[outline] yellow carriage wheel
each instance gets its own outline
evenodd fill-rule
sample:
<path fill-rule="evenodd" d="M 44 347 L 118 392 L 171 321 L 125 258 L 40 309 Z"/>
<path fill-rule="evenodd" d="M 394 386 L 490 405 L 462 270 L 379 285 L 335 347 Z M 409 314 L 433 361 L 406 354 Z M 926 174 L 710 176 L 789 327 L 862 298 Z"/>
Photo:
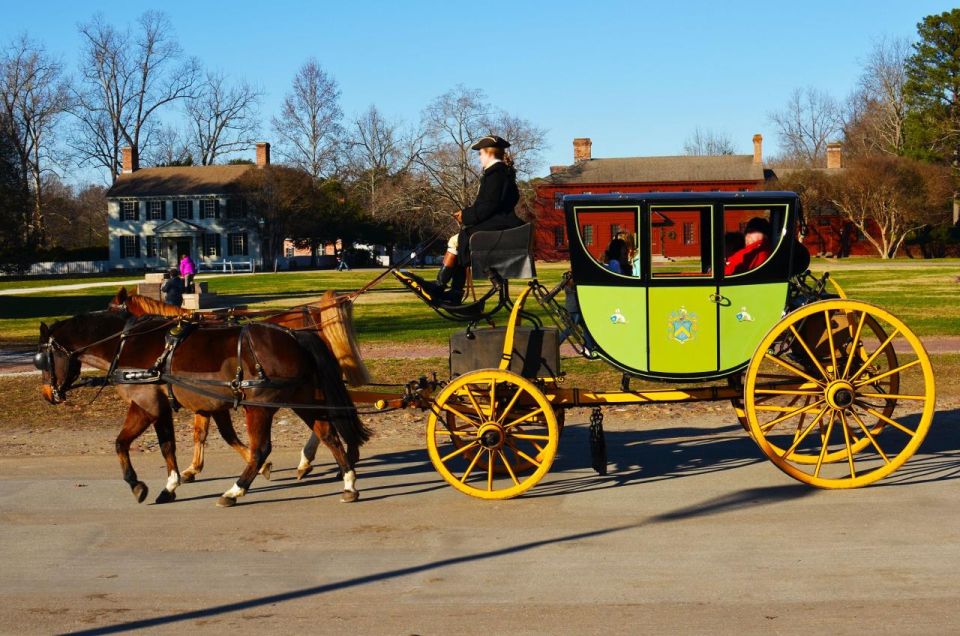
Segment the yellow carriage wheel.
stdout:
<path fill-rule="evenodd" d="M 561 409 L 554 411 L 557 422 L 558 436 L 562 437 L 565 421 L 565 410 Z M 452 431 L 456 425 L 457 416 L 450 412 L 446 412 L 446 426 L 448 431 Z M 479 450 L 475 447 L 470 449 L 465 450 L 463 456 L 467 462 L 472 461 L 474 455 Z M 496 463 L 494 467 L 495 472 L 499 475 L 510 474 L 505 465 L 501 463 Z M 452 435 L 451 438 L 454 446 L 459 447 L 467 443 L 460 436 Z M 517 463 L 518 469 L 525 470 L 533 465 L 521 457 Z"/>
<path fill-rule="evenodd" d="M 891 474 L 916 452 L 929 429 L 935 406 L 934 376 L 929 358 L 918 338 L 902 321 L 884 310 L 863 302 L 839 299 L 812 303 L 790 314 L 772 328 L 760 344 L 746 372 L 744 407 L 751 434 L 765 455 L 787 474 L 801 481 L 823 488 L 847 488 L 863 486 Z"/>
<path fill-rule="evenodd" d="M 463 493 L 486 499 L 505 499 L 517 496 L 535 485 L 549 470 L 555 457 L 559 436 L 557 419 L 551 404 L 534 383 L 512 372 L 496 369 L 486 369 L 471 372 L 455 378 L 438 395 L 428 420 L 427 433 L 427 449 L 433 465 L 445 480 Z"/>

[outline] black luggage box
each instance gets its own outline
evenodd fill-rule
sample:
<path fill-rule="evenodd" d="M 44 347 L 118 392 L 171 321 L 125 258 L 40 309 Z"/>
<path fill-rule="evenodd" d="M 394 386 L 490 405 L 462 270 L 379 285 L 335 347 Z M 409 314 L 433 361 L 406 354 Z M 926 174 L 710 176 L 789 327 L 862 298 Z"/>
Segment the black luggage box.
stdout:
<path fill-rule="evenodd" d="M 510 370 L 526 378 L 549 377 L 556 377 L 560 374 L 559 331 L 555 328 L 538 328 L 522 326 L 516 328 Z M 468 338 L 466 332 L 459 332 L 451 335 L 449 356 L 451 378 L 479 369 L 498 367 L 501 359 L 506 328 L 502 327 L 476 329 L 472 334 L 474 338 Z"/>

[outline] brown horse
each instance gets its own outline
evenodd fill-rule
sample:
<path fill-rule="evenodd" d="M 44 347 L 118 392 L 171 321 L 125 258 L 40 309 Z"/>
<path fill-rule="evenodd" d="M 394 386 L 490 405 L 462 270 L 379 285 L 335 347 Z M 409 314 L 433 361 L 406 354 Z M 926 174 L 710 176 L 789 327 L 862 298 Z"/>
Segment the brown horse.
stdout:
<path fill-rule="evenodd" d="M 326 433 L 322 422 L 329 419 L 335 433 L 325 435 L 344 477 L 343 502 L 358 499 L 355 470 L 360 446 L 369 438 L 369 431 L 361 423 L 342 382 L 339 367 L 322 340 L 312 333 L 298 333 L 269 324 L 253 323 L 245 326 L 223 325 L 213 327 L 187 326 L 189 333 L 179 340 L 164 367 L 169 375 L 172 397 L 189 410 L 203 414 L 226 412 L 239 396 L 243 399 L 250 444 L 250 459 L 236 482 L 218 501 L 219 506 L 231 506 L 246 492 L 270 452 L 270 434 L 273 417 L 280 403 L 287 403 L 322 440 Z M 107 311 L 81 315 L 47 326 L 41 323 L 40 348 L 35 361 L 43 373 L 43 396 L 53 404 L 62 402 L 79 377 L 81 361 L 99 369 L 140 370 L 154 369 L 170 343 L 167 337 L 173 322 L 162 318 L 147 318 L 128 323 L 128 313 Z M 155 427 L 168 468 L 167 487 L 156 500 L 160 503 L 173 500 L 180 478 L 177 466 L 170 404 L 155 384 L 121 384 L 116 388 L 131 406 L 116 443 L 124 477 L 139 502 L 147 496 L 147 486 L 138 480 L 129 458 L 129 445 L 151 424 Z M 339 439 L 346 441 L 349 449 L 345 452 Z M 317 405 L 333 410 L 314 410 Z"/>
<path fill-rule="evenodd" d="M 306 304 L 285 310 L 253 312 L 232 309 L 227 312 L 194 312 L 128 291 L 122 286 L 107 307 L 119 311 L 127 311 L 135 317 L 151 316 L 188 317 L 206 322 L 221 322 L 235 318 L 258 319 L 291 329 L 312 331 L 320 336 L 335 355 L 347 382 L 352 386 L 360 386 L 370 382 L 370 374 L 363 361 L 355 337 L 352 320 L 352 304 L 337 296 L 329 289 L 319 302 Z M 194 445 L 192 464 L 181 474 L 184 481 L 193 481 L 203 468 L 205 445 L 209 430 L 210 416 L 195 414 L 193 431 Z M 237 438 L 228 410 L 213 417 L 224 440 L 247 460 L 248 450 Z M 297 472 L 298 480 L 310 473 L 320 441 L 328 439 L 328 435 L 319 438 L 312 432 L 302 450 Z M 269 462 L 263 474 L 269 479 Z"/>

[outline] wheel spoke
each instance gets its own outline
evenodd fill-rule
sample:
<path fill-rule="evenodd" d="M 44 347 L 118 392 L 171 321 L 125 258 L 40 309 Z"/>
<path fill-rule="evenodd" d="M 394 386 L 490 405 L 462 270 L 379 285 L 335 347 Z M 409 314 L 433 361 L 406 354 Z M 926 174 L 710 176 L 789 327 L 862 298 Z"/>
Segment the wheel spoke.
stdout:
<path fill-rule="evenodd" d="M 478 403 L 473 394 L 473 392 L 469 384 L 463 386 L 477 414 L 481 421 L 486 420 L 486 415 L 481 408 Z"/>
<path fill-rule="evenodd" d="M 543 407 L 539 407 L 533 411 L 512 422 L 503 426 L 504 430 L 505 429 L 511 428 L 531 419 L 544 412 Z"/>
<path fill-rule="evenodd" d="M 540 467 L 541 463 L 521 450 L 517 448 L 511 443 L 510 446 L 516 454 L 537 467 Z"/>
<path fill-rule="evenodd" d="M 872 363 L 887 346 L 889 346 L 893 339 L 900 333 L 896 327 L 894 330 L 886 339 L 869 357 L 860 367 L 854 375 L 850 377 L 849 381 L 854 382 Z"/>
<path fill-rule="evenodd" d="M 513 434 L 510 436 L 514 439 L 532 440 L 549 441 L 550 439 L 549 435 L 541 435 L 522 433 L 524 434 Z"/>
<path fill-rule="evenodd" d="M 824 384 L 817 380 L 805 372 L 782 360 L 768 353 L 764 353 L 764 357 L 769 360 L 800 377 L 812 382 L 820 386 Z"/>
<path fill-rule="evenodd" d="M 450 413 L 451 413 L 472 425 L 474 428 L 478 428 L 479 423 L 475 421 L 470 417 L 453 407 L 449 403 L 445 403 L 442 407 L 442 409 Z"/>
<path fill-rule="evenodd" d="M 502 450 L 498 450 L 497 453 L 511 478 L 516 485 L 520 484 L 510 463 L 505 454 Z"/>
<path fill-rule="evenodd" d="M 920 359 L 918 359 L 900 366 L 862 381 L 854 384 L 855 388 L 859 388 L 863 386 L 872 384 L 880 380 L 901 372 L 921 363 Z"/>
<path fill-rule="evenodd" d="M 793 443 L 782 456 L 785 459 L 792 455 L 814 427 L 818 424 L 821 419 L 826 413 L 828 410 L 825 406 L 811 422 L 795 439 Z"/>
<path fill-rule="evenodd" d="M 446 463 L 450 459 L 464 453 L 468 450 L 480 444 L 475 440 L 470 443 L 459 448 L 445 456 L 440 459 L 441 463 Z"/>
<path fill-rule="evenodd" d="M 496 412 L 496 379 L 491 377 L 490 384 L 489 401 L 490 405 L 490 409 L 489 420 L 495 421 L 499 419 Z"/>
<path fill-rule="evenodd" d="M 438 429 L 434 432 L 438 435 L 441 435 L 460 438 L 466 438 L 473 437 L 474 434 L 461 429 Z"/>
<path fill-rule="evenodd" d="M 855 352 L 858 346 L 859 340 L 862 332 L 862 328 L 866 318 L 866 311 L 861 311 L 857 327 L 851 343 L 851 348 L 846 361 L 843 373 L 840 377 L 842 378 L 846 378 L 850 371 Z"/>
<path fill-rule="evenodd" d="M 472 460 L 466 470 L 462 476 L 459 481 L 464 484 L 477 463 L 482 453 L 480 452 L 476 452 Z"/>
<path fill-rule="evenodd" d="M 830 313 L 828 310 L 824 312 L 826 322 L 825 325 L 829 343 L 832 366 L 832 373 L 834 378 L 837 377 L 837 365 L 836 352 L 831 321 Z M 825 375 L 824 377 L 828 378 L 831 376 Z"/>
<path fill-rule="evenodd" d="M 850 434 L 844 414 L 841 410 L 839 414 L 843 431 L 844 439 L 850 471 L 850 475 L 852 479 L 856 478 L 855 466 L 852 448 L 850 442 Z"/>
<path fill-rule="evenodd" d="M 760 426 L 761 431 L 766 434 L 776 425 L 790 418 L 801 414 L 818 407 L 824 403 L 824 399 L 817 400 L 818 401 L 806 406 L 795 410 L 787 414 L 774 419 Z M 763 407 L 766 408 L 774 408 L 772 407 Z M 761 407 L 754 407 L 759 409 Z"/>
<path fill-rule="evenodd" d="M 871 408 L 867 407 L 864 409 L 868 413 L 903 432 L 911 437 L 916 436 L 916 432 L 909 429 L 898 422 Z M 858 405 L 863 406 L 863 405 L 858 403 Z"/>
<path fill-rule="evenodd" d="M 871 443 L 877 452 L 883 459 L 885 463 L 889 464 L 890 460 L 880 447 L 873 435 L 856 412 L 851 409 L 850 413 L 861 429 L 866 437 Z"/>
<path fill-rule="evenodd" d="M 928 397 L 921 395 L 889 394 L 884 393 L 859 393 L 857 397 L 863 397 L 876 399 L 895 400 L 907 400 L 926 401 Z"/>
<path fill-rule="evenodd" d="M 821 451 L 815 466 L 814 477 L 818 477 L 828 449 L 830 437 L 836 417 L 836 412 L 831 410 L 829 420 L 825 434 L 823 438 Z"/>
<path fill-rule="evenodd" d="M 520 396 L 523 392 L 523 387 L 518 387 L 516 391 L 507 405 L 501 412 L 497 418 L 497 423 L 501 423 L 505 418 L 512 410 L 515 404 Z"/>
<path fill-rule="evenodd" d="M 801 345 L 811 360 L 816 366 L 820 373 L 826 378 L 828 375 L 826 371 L 817 359 L 813 352 L 801 336 L 800 334 L 793 324 L 789 324 L 789 328 L 795 338 Z"/>
<path fill-rule="evenodd" d="M 780 395 L 803 396 L 814 396 L 822 394 L 822 391 L 793 390 L 791 389 L 756 389 L 755 392 L 757 394 L 775 396 Z"/>
<path fill-rule="evenodd" d="M 488 464 L 487 468 L 488 472 L 487 479 L 487 488 L 488 492 L 493 491 L 494 465 L 494 457 L 492 452 L 488 451 L 487 453 L 488 457 Z"/>

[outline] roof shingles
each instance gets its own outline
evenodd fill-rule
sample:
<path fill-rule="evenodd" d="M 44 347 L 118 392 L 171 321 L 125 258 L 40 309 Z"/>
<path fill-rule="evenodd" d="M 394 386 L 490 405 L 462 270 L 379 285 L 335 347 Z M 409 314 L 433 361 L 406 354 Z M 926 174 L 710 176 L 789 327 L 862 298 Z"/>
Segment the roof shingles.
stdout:
<path fill-rule="evenodd" d="M 246 164 L 240 165 L 228 165 L 144 168 L 131 173 L 120 175 L 106 194 L 107 198 L 180 196 L 197 195 L 236 194 L 240 192 L 240 178 L 254 166 Z"/>
<path fill-rule="evenodd" d="M 594 159 L 580 162 L 543 178 L 544 182 L 557 185 L 576 184 L 695 182 L 712 181 L 762 181 L 764 177 L 763 165 L 753 162 L 753 155 L 726 155 L 722 156 L 673 156 Z"/>

